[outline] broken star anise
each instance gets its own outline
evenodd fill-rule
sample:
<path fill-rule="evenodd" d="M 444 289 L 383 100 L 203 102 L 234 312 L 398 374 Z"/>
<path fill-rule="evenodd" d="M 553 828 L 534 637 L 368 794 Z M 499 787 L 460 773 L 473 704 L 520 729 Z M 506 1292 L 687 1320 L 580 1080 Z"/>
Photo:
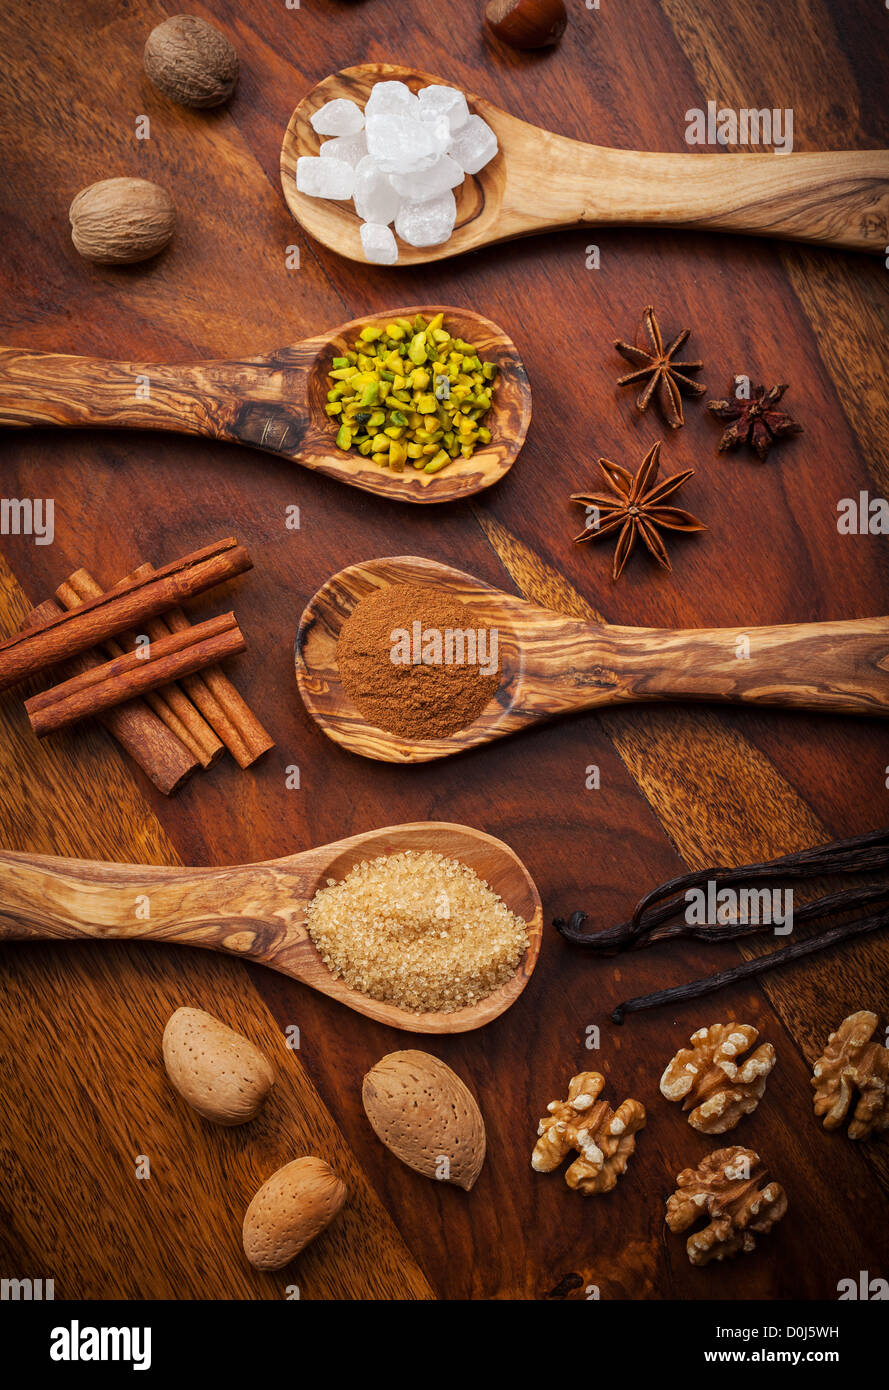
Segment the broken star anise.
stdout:
<path fill-rule="evenodd" d="M 684 423 L 681 394 L 699 396 L 705 393 L 707 387 L 692 380 L 683 373 L 701 371 L 703 362 L 678 362 L 674 360 L 676 354 L 690 336 L 690 329 L 685 329 L 665 349 L 653 307 L 649 305 L 644 308 L 642 322 L 652 346 L 652 351 L 615 339 L 614 346 L 623 357 L 636 366 L 637 370 L 620 378 L 617 385 L 622 386 L 638 383 L 645 383 L 636 401 L 637 410 L 644 413 L 654 396 L 665 422 L 672 428 L 680 428 Z"/>
<path fill-rule="evenodd" d="M 689 469 L 656 483 L 661 445 L 659 441 L 652 446 L 635 475 L 607 459 L 599 458 L 598 464 L 612 495 L 574 494 L 571 499 L 589 509 L 595 509 L 595 517 L 574 541 L 578 543 L 600 537 L 620 528 L 612 569 L 612 580 L 618 579 L 633 549 L 638 534 L 663 569 L 672 570 L 659 529 L 693 532 L 708 529 L 700 520 L 688 512 L 662 503 L 694 475 L 695 470 Z"/>
<path fill-rule="evenodd" d="M 772 444 L 783 437 L 800 433 L 803 427 L 776 406 L 789 386 L 785 383 L 774 386 L 768 390 L 763 386 L 753 388 L 749 399 L 733 398 L 708 402 L 707 409 L 722 420 L 731 422 L 723 434 L 718 447 L 718 452 L 731 451 L 746 441 L 755 451 L 761 462 L 765 461 Z"/>

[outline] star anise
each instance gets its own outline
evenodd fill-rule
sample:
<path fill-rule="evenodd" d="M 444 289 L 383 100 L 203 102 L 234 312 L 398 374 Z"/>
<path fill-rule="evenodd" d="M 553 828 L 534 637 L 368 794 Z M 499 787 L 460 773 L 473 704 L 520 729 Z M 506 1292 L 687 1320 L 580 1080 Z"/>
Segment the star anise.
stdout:
<path fill-rule="evenodd" d="M 642 322 L 652 346 L 652 351 L 618 340 L 614 340 L 614 346 L 621 355 L 636 366 L 637 370 L 620 378 L 617 385 L 622 386 L 645 382 L 636 402 L 637 409 L 644 413 L 654 396 L 665 422 L 672 428 L 680 428 L 684 423 L 681 394 L 700 396 L 706 391 L 707 387 L 692 380 L 683 373 L 701 371 L 703 362 L 677 362 L 673 358 L 690 336 L 691 329 L 685 329 L 665 349 L 653 307 L 649 305 L 644 308 Z"/>
<path fill-rule="evenodd" d="M 789 385 L 785 383 L 774 386 L 767 391 L 764 386 L 753 388 L 750 399 L 733 398 L 708 402 L 707 409 L 722 420 L 732 422 L 723 434 L 718 447 L 719 452 L 733 450 L 745 441 L 754 449 L 761 461 L 765 461 L 772 444 L 782 437 L 802 432 L 802 427 L 787 414 L 775 408 Z"/>
<path fill-rule="evenodd" d="M 574 494 L 571 499 L 586 507 L 595 509 L 596 517 L 574 541 L 578 543 L 600 537 L 620 528 L 612 569 L 613 581 L 619 577 L 633 549 L 638 534 L 661 567 L 670 571 L 671 566 L 658 528 L 692 533 L 708 528 L 689 512 L 661 504 L 695 474 L 689 469 L 656 483 L 661 445 L 659 441 L 652 446 L 635 475 L 607 459 L 599 458 L 598 464 L 612 495 Z"/>

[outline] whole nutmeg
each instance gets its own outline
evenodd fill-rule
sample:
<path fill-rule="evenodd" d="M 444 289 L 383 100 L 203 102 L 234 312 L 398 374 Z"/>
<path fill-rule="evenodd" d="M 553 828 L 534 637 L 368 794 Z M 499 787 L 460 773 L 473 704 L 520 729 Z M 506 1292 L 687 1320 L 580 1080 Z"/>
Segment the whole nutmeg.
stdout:
<path fill-rule="evenodd" d="M 227 37 L 213 26 L 198 17 L 183 14 L 169 18 L 154 28 L 146 41 L 143 60 L 145 72 L 155 87 L 178 104 L 199 108 L 213 107 L 227 101 L 237 85 L 239 68 L 237 52 Z"/>
<path fill-rule="evenodd" d="M 556 44 L 564 32 L 567 22 L 567 11 L 563 0 L 488 0 L 485 12 L 486 23 L 498 38 L 517 49 L 536 49 Z"/>
<path fill-rule="evenodd" d="M 82 257 L 98 264 L 129 264 L 149 259 L 164 249 L 172 237 L 176 218 L 175 207 L 167 191 L 155 183 L 139 178 L 119 177 L 96 182 L 83 190 L 74 198 L 69 210 L 73 244 Z"/>
<path fill-rule="evenodd" d="M 326 1162 L 316 1156 L 307 1156 L 289 1163 L 272 1174 L 252 1199 L 244 1219 L 242 1237 L 245 1254 L 252 1265 L 260 1270 L 277 1270 L 286 1265 L 334 1219 L 347 1199 L 347 1188 Z"/>

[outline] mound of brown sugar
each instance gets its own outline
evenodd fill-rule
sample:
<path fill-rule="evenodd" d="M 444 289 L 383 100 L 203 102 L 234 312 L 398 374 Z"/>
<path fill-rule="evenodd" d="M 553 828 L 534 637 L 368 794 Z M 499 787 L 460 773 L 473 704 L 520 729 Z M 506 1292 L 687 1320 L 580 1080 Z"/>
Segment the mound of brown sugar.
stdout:
<path fill-rule="evenodd" d="M 479 625 L 468 605 L 432 587 L 393 584 L 361 599 L 341 629 L 337 646 L 337 663 L 344 690 L 370 724 L 409 739 L 442 738 L 473 723 L 495 694 L 500 684 L 500 664 L 496 630 Z"/>

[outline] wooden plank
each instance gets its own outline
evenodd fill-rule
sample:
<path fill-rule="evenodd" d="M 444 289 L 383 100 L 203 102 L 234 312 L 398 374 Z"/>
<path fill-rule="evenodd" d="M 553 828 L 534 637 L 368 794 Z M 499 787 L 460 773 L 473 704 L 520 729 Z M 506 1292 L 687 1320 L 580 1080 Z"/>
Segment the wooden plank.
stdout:
<path fill-rule="evenodd" d="M 56 1297 L 205 1298 L 282 1298 L 295 1281 L 306 1298 L 429 1298 L 431 1291 L 310 1080 L 239 963 L 194 953 L 134 951 L 112 942 L 61 953 L 34 945 L 2 953 L 0 1083 L 4 1098 L 4 1185 L 10 1198 L 4 1241 L 4 1267 L 44 1270 L 55 1279 Z M 10 848 L 162 864 L 179 863 L 176 849 L 143 799 L 110 738 L 99 729 L 37 744 L 19 703 L 0 703 L 0 780 L 5 792 L 4 843 Z M 258 1120 L 237 1130 L 221 1130 L 196 1116 L 173 1091 L 162 1068 L 161 1037 L 169 1013 L 182 1002 L 205 1008 L 251 1037 L 273 1061 L 278 1081 Z M 276 1168 L 307 1151 L 327 1157 L 348 1185 L 350 1198 L 336 1227 L 300 1260 L 297 1274 L 264 1275 L 250 1269 L 240 1248 L 240 1221 L 253 1193 Z M 0 607 L 7 633 L 30 606 L 0 556 Z"/>
<path fill-rule="evenodd" d="M 573 9 L 564 41 L 543 57 L 513 55 L 483 36 L 476 0 L 405 10 L 397 36 L 381 28 L 381 7 L 319 0 L 290 12 L 276 0 L 197 7 L 233 37 L 242 57 L 242 83 L 230 107 L 209 114 L 173 107 L 141 77 L 141 45 L 159 13 L 144 0 L 120 6 L 13 1 L 0 16 L 3 67 L 0 289 L 9 308 L 3 340 L 34 348 L 168 362 L 255 354 L 355 316 L 420 302 L 463 303 L 510 331 L 527 363 L 535 396 L 532 433 L 512 473 L 473 508 L 402 509 L 236 446 L 145 435 L 22 431 L 2 439 L 4 496 L 55 498 L 55 544 L 4 536 L 3 553 L 30 596 L 41 597 L 84 562 L 108 583 L 148 559 L 157 565 L 235 529 L 257 567 L 219 606 L 235 606 L 249 646 L 234 678 L 276 739 L 276 750 L 246 775 L 227 760 L 167 803 L 126 767 L 98 730 L 52 739 L 38 761 L 15 698 L 0 701 L 0 837 L 7 848 L 161 863 L 223 864 L 269 858 L 395 820 L 458 819 L 504 837 L 529 865 L 551 916 L 585 906 L 599 926 L 622 919 L 639 892 L 688 865 L 769 854 L 885 822 L 885 730 L 875 722 L 775 712 L 637 709 L 567 720 L 442 765 L 402 769 L 357 760 L 328 742 L 303 713 L 294 689 L 291 644 L 303 603 L 334 570 L 379 554 L 427 554 L 568 612 L 646 626 L 712 626 L 844 618 L 888 611 L 885 538 L 837 533 L 837 499 L 887 490 L 884 267 L 859 257 L 706 234 L 591 229 L 516 242 L 434 267 L 369 272 L 314 245 L 286 214 L 277 174 L 280 138 L 295 103 L 329 71 L 363 59 L 413 62 L 562 134 L 624 148 L 684 151 L 685 110 L 707 103 L 793 107 L 797 148 L 889 146 L 889 114 L 879 100 L 889 42 L 865 0 L 818 6 L 728 0 L 713 11 L 679 0 Z M 489 1158 L 471 1194 L 432 1184 L 398 1164 L 372 1134 L 360 1105 L 361 1076 L 385 1052 L 414 1042 L 270 972 L 182 948 L 23 946 L 4 948 L 0 1055 L 5 1167 L 3 1261 L 44 1274 L 60 1250 L 71 1295 L 284 1297 L 284 1278 L 253 1276 L 238 1251 L 239 1216 L 255 1184 L 302 1143 L 319 1143 L 356 1195 L 351 1210 L 287 1275 L 307 1297 L 543 1298 L 573 1272 L 609 1297 L 835 1298 L 838 1279 L 888 1264 L 886 1144 L 857 1145 L 822 1132 L 812 1117 L 808 1067 L 827 1030 L 853 1007 L 888 1009 L 886 943 L 875 940 L 695 1006 L 607 1023 L 617 1000 L 716 969 L 713 952 L 691 942 L 593 964 L 546 931 L 539 967 L 521 1001 L 482 1033 L 428 1044 L 473 1087 L 488 1125 Z M 755 1022 L 780 1058 L 760 1108 L 730 1137 L 758 1148 L 790 1195 L 790 1213 L 754 1255 L 701 1274 L 661 1223 L 672 1175 L 711 1147 L 656 1090 L 674 1046 L 717 1015 Z M 650 301 L 667 332 L 689 325 L 709 395 L 724 395 L 733 371 L 790 383 L 785 403 L 806 429 L 763 467 L 743 455 L 717 457 L 718 425 L 693 403 L 678 434 L 636 413 L 610 340 L 631 335 Z M 664 436 L 664 472 L 695 467 L 685 503 L 711 530 L 674 544 L 672 577 L 637 556 L 614 587 L 607 547 L 572 547 L 579 514 L 567 498 L 587 485 L 600 453 L 632 467 Z M 267 1112 L 243 1131 L 221 1133 L 198 1121 L 166 1087 L 157 1052 L 163 1019 L 182 1002 L 208 1007 L 273 1051 L 283 1076 Z M 574 1071 L 593 1066 L 607 1074 L 609 1100 L 638 1097 L 650 1111 L 627 1175 L 609 1197 L 586 1201 L 528 1167 L 537 1120 Z M 177 237 L 162 259 L 124 272 L 87 266 L 69 245 L 66 207 L 82 185 L 125 172 L 170 185 L 179 210 Z M 8 570 L 0 573 L 4 631 L 24 613 L 25 599 Z M 298 1024 L 300 1054 L 282 1053 L 281 1031 Z M 135 1153 L 152 1157 L 152 1179 L 135 1184 Z M 135 140 L 136 115 L 150 115 L 151 139 Z M 601 1048 L 586 1049 L 589 1027 L 601 1028 Z"/>
<path fill-rule="evenodd" d="M 704 708 L 665 711 L 652 706 L 641 711 L 603 710 L 598 718 L 687 866 L 694 869 L 762 861 L 830 840 L 830 832 L 772 763 L 718 711 Z M 759 984 L 810 1067 L 821 1054 L 828 1035 L 846 1015 L 857 1010 L 856 999 L 871 997 L 875 982 L 889 980 L 889 939 L 871 936 L 848 943 L 842 949 L 842 1004 L 838 1005 L 835 991 L 836 955 L 830 954 L 759 978 Z M 525 597 L 594 622 L 598 616 L 555 572 L 548 570 L 514 539 L 489 523 L 488 535 Z M 781 944 L 767 938 L 739 941 L 735 947 L 746 960 L 767 953 Z M 863 1148 L 864 1157 L 876 1165 L 889 1191 L 889 1160 L 883 1147 Z M 719 1007 L 716 1000 L 686 1008 L 691 1016 Z M 725 968 L 724 955 L 718 954 L 705 973 Z"/>

